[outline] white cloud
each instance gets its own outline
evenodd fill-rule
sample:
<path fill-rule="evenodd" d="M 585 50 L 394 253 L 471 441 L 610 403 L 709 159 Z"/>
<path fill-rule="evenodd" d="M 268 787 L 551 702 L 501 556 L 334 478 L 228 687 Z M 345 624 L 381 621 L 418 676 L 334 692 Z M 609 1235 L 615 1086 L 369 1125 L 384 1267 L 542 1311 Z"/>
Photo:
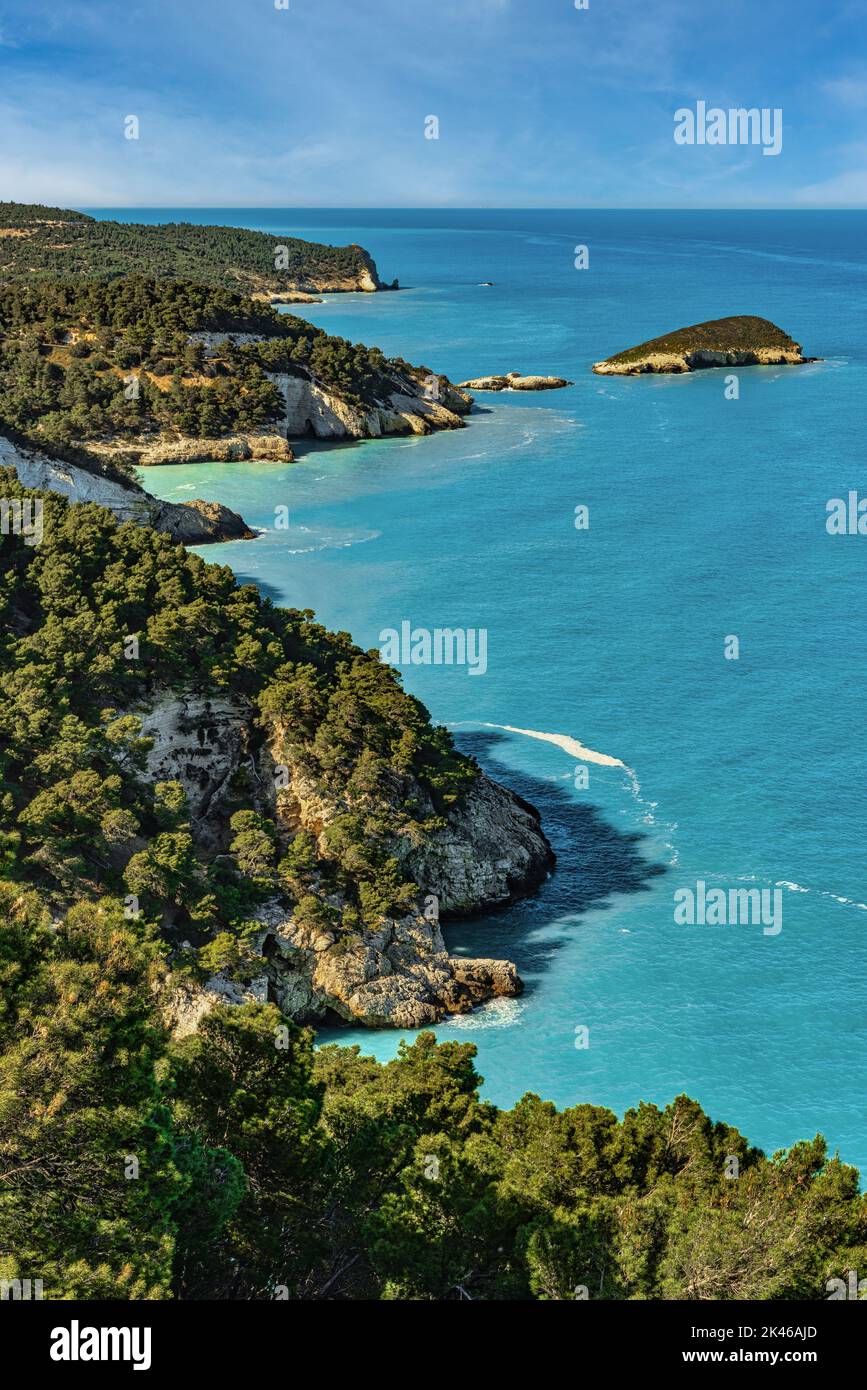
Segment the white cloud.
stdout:
<path fill-rule="evenodd" d="M 821 89 L 826 95 L 848 107 L 858 109 L 867 108 L 867 77 L 843 77 L 828 81 L 822 84 Z"/>
<path fill-rule="evenodd" d="M 858 207 L 867 206 L 867 168 L 845 171 L 827 180 L 804 187 L 796 191 L 793 197 L 794 203 L 831 207 L 835 206 Z"/>

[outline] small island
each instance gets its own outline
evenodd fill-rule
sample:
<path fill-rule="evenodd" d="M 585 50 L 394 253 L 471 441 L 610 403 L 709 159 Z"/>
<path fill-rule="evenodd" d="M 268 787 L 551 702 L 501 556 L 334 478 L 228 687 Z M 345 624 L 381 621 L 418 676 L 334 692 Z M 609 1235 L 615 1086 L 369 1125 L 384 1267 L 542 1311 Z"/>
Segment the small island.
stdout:
<path fill-rule="evenodd" d="M 738 315 L 699 323 L 653 339 L 593 364 L 593 372 L 605 375 L 636 375 L 644 373 L 681 373 L 716 367 L 735 366 L 801 364 L 817 360 L 803 356 L 801 346 L 771 321 L 756 316 Z"/>
<path fill-rule="evenodd" d="M 516 372 L 511 372 L 505 375 L 492 375 L 475 378 L 459 384 L 459 390 L 496 391 L 511 390 L 532 391 L 563 388 L 575 384 L 559 376 L 523 375 Z"/>

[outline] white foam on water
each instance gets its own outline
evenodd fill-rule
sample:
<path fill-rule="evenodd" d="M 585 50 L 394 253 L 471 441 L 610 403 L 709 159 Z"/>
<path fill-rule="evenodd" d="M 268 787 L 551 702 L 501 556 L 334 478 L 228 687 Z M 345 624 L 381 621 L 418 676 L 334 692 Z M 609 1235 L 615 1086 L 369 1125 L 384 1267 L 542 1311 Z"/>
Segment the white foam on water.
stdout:
<path fill-rule="evenodd" d="M 303 546 L 287 548 L 286 553 L 290 555 L 300 555 L 336 549 L 344 549 L 367 543 L 380 538 L 382 533 L 378 531 L 357 535 L 335 534 L 321 538 L 318 542 Z M 310 533 L 312 528 L 299 526 L 298 530 Z"/>
<path fill-rule="evenodd" d="M 592 750 L 573 737 L 565 734 L 551 733 L 492 723 L 485 721 L 479 721 L 481 727 L 493 728 L 517 734 L 553 744 L 579 760 L 605 766 L 621 767 L 634 778 L 634 773 L 621 760 L 609 755 Z"/>
<path fill-rule="evenodd" d="M 842 905 L 851 906 L 862 911 L 867 911 L 867 904 L 858 901 L 825 889 L 808 887 L 791 881 L 781 880 L 775 883 L 776 887 L 784 888 L 789 891 L 805 894 L 814 893 L 819 896 L 833 900 Z"/>
<path fill-rule="evenodd" d="M 837 902 L 842 905 L 851 906 L 859 910 L 867 911 L 867 904 L 835 893 L 830 890 L 803 885 L 793 881 L 785 880 L 778 880 L 772 885 L 777 888 L 781 888 L 793 893 L 804 894 L 814 894 Z M 737 875 L 734 881 L 758 883 L 762 881 L 756 874 Z M 725 879 L 725 875 L 705 875 L 709 880 L 712 876 L 722 883 Z"/>
<path fill-rule="evenodd" d="M 516 1023 L 526 1008 L 526 1004 L 513 998 L 496 998 L 466 1014 L 450 1016 L 442 1021 L 442 1026 L 467 1031 L 474 1031 L 510 1027 Z"/>
<path fill-rule="evenodd" d="M 626 773 L 625 789 L 632 795 L 641 811 L 641 820 L 644 825 L 655 827 L 660 825 L 655 813 L 658 808 L 658 802 L 650 801 L 643 797 L 637 774 L 620 759 L 589 748 L 572 736 L 560 733 L 552 733 L 493 723 L 488 721 L 474 721 L 467 720 L 450 723 L 450 728 L 468 724 L 478 727 L 495 729 L 516 734 L 552 744 L 580 761 L 601 766 L 620 768 Z M 665 847 L 670 853 L 670 864 L 674 867 L 679 861 L 678 851 L 672 840 L 665 843 Z M 672 837 L 677 829 L 677 823 L 663 823 L 661 827 Z"/>

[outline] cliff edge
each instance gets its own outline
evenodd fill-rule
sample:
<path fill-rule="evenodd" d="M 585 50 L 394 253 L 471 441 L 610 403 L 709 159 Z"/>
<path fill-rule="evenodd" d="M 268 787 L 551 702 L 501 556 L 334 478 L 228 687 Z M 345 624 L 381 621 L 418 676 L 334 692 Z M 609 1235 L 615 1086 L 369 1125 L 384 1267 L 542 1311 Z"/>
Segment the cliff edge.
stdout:
<path fill-rule="evenodd" d="M 71 502 L 96 503 L 110 511 L 119 522 L 132 521 L 169 535 L 175 542 L 196 545 L 226 540 L 253 539 L 256 533 L 249 528 L 241 516 L 220 504 L 197 499 L 180 504 L 158 500 L 130 479 L 122 481 L 84 468 L 26 446 L 0 433 L 0 468 L 13 469 L 23 487 L 54 492 Z"/>
<path fill-rule="evenodd" d="M 260 972 L 243 981 L 220 971 L 200 986 L 178 978 L 167 1006 L 171 1025 L 180 1036 L 194 1028 L 203 1014 L 218 1003 L 273 999 L 295 1021 L 320 1021 L 331 1016 L 373 1027 L 419 1028 L 495 997 L 519 995 L 524 987 L 513 963 L 501 959 L 450 957 L 443 939 L 440 919 L 501 909 L 534 891 L 554 867 L 555 859 L 535 808 L 479 771 L 447 813 L 437 816 L 428 789 L 414 776 L 387 776 L 365 804 L 369 814 L 386 806 L 405 822 L 390 838 L 388 850 L 418 890 L 400 912 L 386 911 L 347 938 L 334 924 L 300 910 L 279 892 L 254 911 L 260 928 L 253 942 Z M 324 865 L 333 853 L 334 836 L 353 807 L 350 795 L 327 788 L 294 744 L 294 732 L 277 721 L 266 720 L 264 739 L 252 705 L 240 698 L 185 695 L 166 691 L 140 714 L 142 735 L 151 743 L 146 770 L 153 783 L 180 782 L 186 796 L 194 839 L 201 854 L 218 855 L 225 843 L 233 787 L 245 769 L 255 769 L 256 807 L 277 826 L 281 852 L 300 834 L 309 837 Z M 346 906 L 339 892 L 328 899 L 336 911 Z M 414 807 L 415 822 L 402 815 L 405 806 Z"/>

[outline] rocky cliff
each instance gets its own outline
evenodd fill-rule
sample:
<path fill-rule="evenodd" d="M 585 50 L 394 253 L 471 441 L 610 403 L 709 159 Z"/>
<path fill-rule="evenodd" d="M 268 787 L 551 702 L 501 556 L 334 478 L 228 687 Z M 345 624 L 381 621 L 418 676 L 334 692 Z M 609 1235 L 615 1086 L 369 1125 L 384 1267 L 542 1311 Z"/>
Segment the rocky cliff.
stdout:
<path fill-rule="evenodd" d="M 180 979 L 168 1006 L 173 1026 L 182 1033 L 194 1027 L 201 1014 L 219 1001 L 270 998 L 297 1021 L 336 1016 L 371 1026 L 420 1027 L 499 995 L 517 995 L 523 987 L 512 962 L 451 957 L 446 950 L 440 926 L 440 915 L 475 913 L 502 907 L 535 889 L 553 867 L 554 858 L 533 807 L 479 773 L 463 797 L 423 838 L 398 836 L 393 850 L 418 886 L 418 895 L 401 916 L 383 916 L 374 928 L 361 929 L 351 940 L 295 917 L 291 904 L 277 896 L 256 910 L 261 929 L 254 946 L 263 964 L 257 977 L 242 983 L 217 974 L 202 989 Z M 325 796 L 306 768 L 291 757 L 284 730 L 272 724 L 263 735 L 245 701 L 229 697 L 206 698 L 166 693 L 141 714 L 143 734 L 154 741 L 148 757 L 148 776 L 155 781 L 180 781 L 186 791 L 194 837 L 202 852 L 213 855 L 225 845 L 226 799 L 241 768 L 254 779 L 260 808 L 275 818 L 285 845 L 301 829 L 313 835 L 325 856 L 327 827 L 347 808 L 337 799 Z M 394 788 L 396 798 L 432 811 L 423 787 L 406 779 Z"/>
<path fill-rule="evenodd" d="M 202 544 L 223 540 L 252 538 L 254 534 L 239 515 L 222 505 L 197 499 L 181 504 L 160 501 L 131 481 L 123 482 L 52 457 L 0 435 L 0 467 L 13 467 L 22 486 L 57 492 L 72 502 L 92 502 L 107 508 L 120 521 L 132 521 L 170 535 L 177 543 Z"/>
<path fill-rule="evenodd" d="M 432 378 L 430 385 L 409 375 L 384 390 L 379 401 L 361 406 L 348 402 L 313 379 L 283 374 L 269 374 L 283 395 L 285 411 L 277 426 L 290 438 L 312 435 L 318 438 L 374 438 L 394 434 L 428 434 L 435 430 L 460 428 L 472 406 L 472 398 L 440 378 Z"/>
<path fill-rule="evenodd" d="M 246 432 L 207 437 L 169 435 L 165 433 L 155 436 L 143 435 L 140 444 L 131 445 L 127 439 L 112 442 L 89 441 L 88 453 L 110 461 L 120 455 L 138 466 L 181 464 L 201 462 L 246 461 L 293 462 L 295 455 L 285 436 L 272 430 L 265 432 Z"/>
<path fill-rule="evenodd" d="M 442 378 L 419 379 L 411 374 L 388 383 L 377 400 L 358 405 L 310 376 L 266 373 L 282 394 L 284 409 L 267 432 L 238 433 L 210 438 L 185 437 L 167 433 L 143 433 L 137 438 L 86 441 L 87 453 L 110 461 L 117 457 L 138 466 L 215 461 L 248 460 L 292 462 L 296 457 L 288 440 L 302 438 L 362 440 L 392 435 L 427 435 L 437 430 L 462 428 L 473 403 L 472 397 Z M 193 340 L 207 343 L 218 335 L 195 334 Z"/>
<path fill-rule="evenodd" d="M 287 439 L 309 436 L 326 439 L 364 439 L 396 434 L 428 434 L 436 430 L 461 428 L 473 405 L 473 397 L 462 388 L 455 387 L 447 378 L 402 364 L 390 363 L 375 396 L 362 402 L 348 399 L 311 373 L 299 369 L 291 375 L 285 372 L 266 372 L 267 378 L 276 385 L 283 397 L 284 411 L 273 423 L 273 429 Z M 268 341 L 267 336 L 253 333 L 220 333 L 202 330 L 188 334 L 190 342 L 202 346 L 209 358 L 217 357 L 226 339 L 239 347 Z M 154 447 L 164 453 L 162 443 Z"/>
<path fill-rule="evenodd" d="M 381 282 L 375 263 L 367 251 L 356 243 L 347 249 L 355 255 L 356 264 L 349 274 L 324 274 L 320 272 L 303 272 L 295 278 L 291 288 L 305 296 L 326 293 L 361 292 L 370 293 L 388 289 L 398 289 L 397 280 L 386 286 Z M 279 291 L 271 302 L 279 302 Z"/>

